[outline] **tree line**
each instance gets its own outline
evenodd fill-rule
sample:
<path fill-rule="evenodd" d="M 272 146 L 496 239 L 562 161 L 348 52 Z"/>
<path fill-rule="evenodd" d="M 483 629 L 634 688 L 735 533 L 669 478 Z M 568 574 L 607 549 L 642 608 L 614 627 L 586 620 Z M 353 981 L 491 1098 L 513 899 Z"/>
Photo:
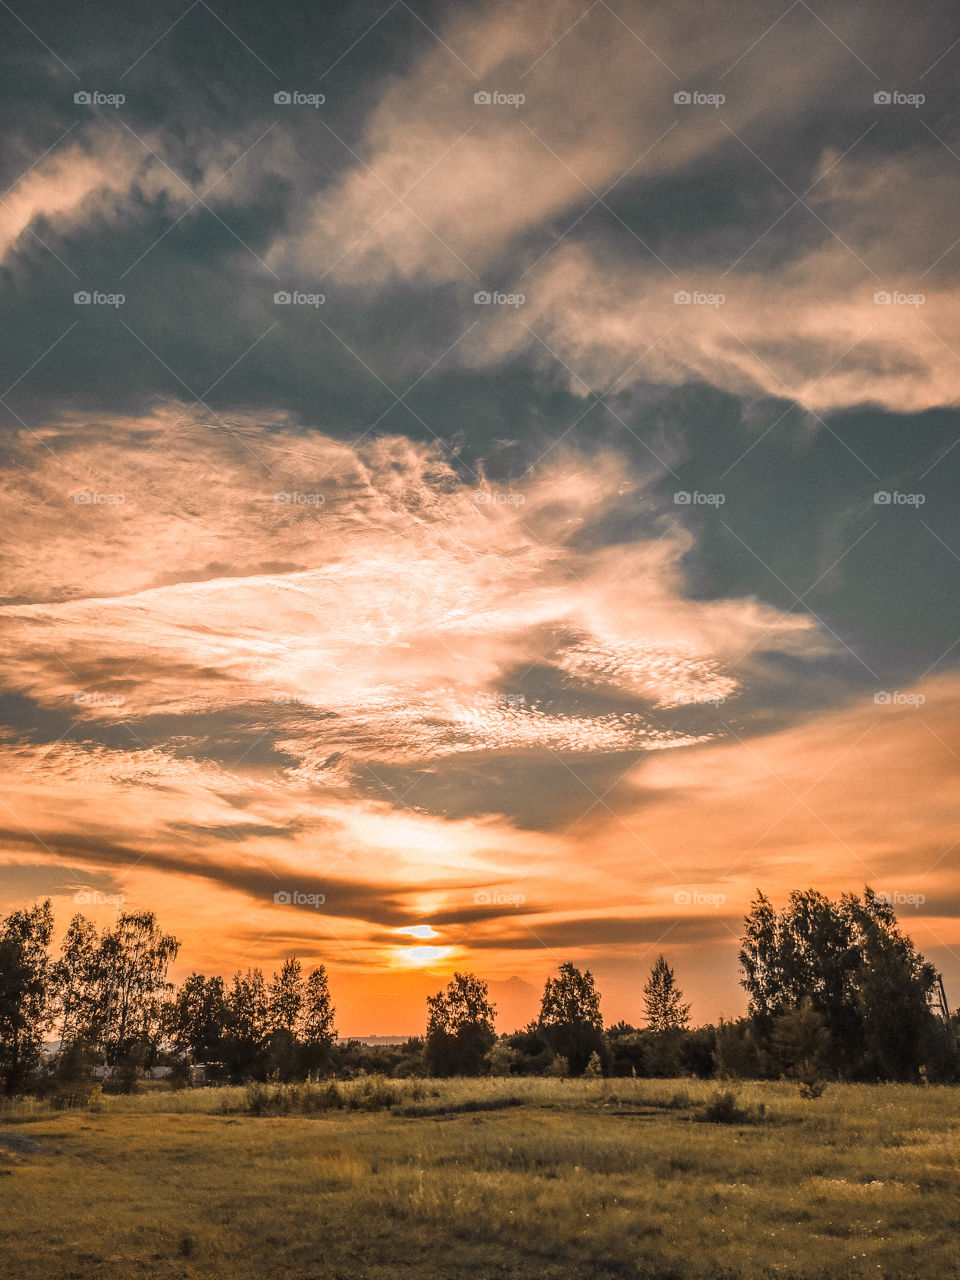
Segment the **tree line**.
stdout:
<path fill-rule="evenodd" d="M 538 1016 L 522 1029 L 498 1037 L 487 982 L 474 974 L 459 972 L 428 1001 L 425 1034 L 393 1047 L 338 1040 L 327 974 L 322 964 L 305 973 L 299 960 L 290 957 L 268 981 L 258 967 L 236 972 L 231 981 L 192 972 L 176 989 L 167 977 L 181 943 L 162 931 L 153 912 L 120 912 L 115 924 L 100 930 L 80 913 L 71 920 L 57 957 L 52 956 L 53 914 L 49 900 L 0 919 L 0 1079 L 7 1093 L 62 1090 L 90 1081 L 98 1066 L 118 1088 L 132 1088 L 140 1074 L 159 1066 L 177 1082 L 303 1079 L 374 1072 L 393 1075 L 724 1076 L 796 1079 L 811 1090 L 822 1080 L 960 1080 L 960 1011 L 946 1018 L 937 1010 L 938 975 L 899 927 L 892 905 L 868 889 L 833 900 L 813 890 L 795 891 L 779 911 L 760 893 L 746 918 L 739 954 L 741 981 L 750 999 L 746 1017 L 692 1028 L 689 1009 L 666 957 L 657 956 L 642 991 L 643 1025 L 604 1025 L 594 976 L 567 961 L 546 981 Z"/>

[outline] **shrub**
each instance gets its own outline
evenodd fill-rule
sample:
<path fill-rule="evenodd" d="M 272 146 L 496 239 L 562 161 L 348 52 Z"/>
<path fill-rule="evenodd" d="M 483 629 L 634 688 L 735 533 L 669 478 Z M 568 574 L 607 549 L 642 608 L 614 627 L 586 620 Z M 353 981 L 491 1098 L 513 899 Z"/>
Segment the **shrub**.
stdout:
<path fill-rule="evenodd" d="M 270 1092 L 266 1085 L 258 1081 L 253 1081 L 247 1085 L 244 1091 L 244 1107 L 250 1114 L 259 1116 L 265 1114 L 270 1102 Z"/>
<path fill-rule="evenodd" d="M 732 1090 L 724 1090 L 715 1094 L 704 1110 L 703 1120 L 713 1123 L 726 1124 L 736 1124 L 749 1123 L 753 1118 L 750 1112 L 739 1107 L 736 1093 Z"/>

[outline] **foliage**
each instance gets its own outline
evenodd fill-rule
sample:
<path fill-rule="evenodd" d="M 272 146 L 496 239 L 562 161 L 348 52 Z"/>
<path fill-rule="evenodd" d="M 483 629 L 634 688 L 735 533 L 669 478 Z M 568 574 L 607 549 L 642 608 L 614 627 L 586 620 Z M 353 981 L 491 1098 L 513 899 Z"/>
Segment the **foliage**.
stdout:
<path fill-rule="evenodd" d="M 672 1032 L 686 1029 L 689 1024 L 690 1005 L 683 1002 L 682 993 L 677 987 L 674 972 L 661 953 L 654 964 L 644 990 L 644 1003 L 646 1023 L 649 1030 L 656 1032 Z"/>
<path fill-rule="evenodd" d="M 604 1060 L 608 1053 L 603 1034 L 603 1024 L 599 1006 L 599 997 L 593 976 L 589 971 L 580 972 L 570 961 L 560 965 L 558 976 L 547 980 L 542 999 L 538 1030 L 552 1050 L 566 1060 L 569 1073 L 575 1076 L 581 1075 L 595 1052 Z"/>
<path fill-rule="evenodd" d="M 707 1122 L 723 1124 L 741 1124 L 749 1119 L 749 1113 L 743 1109 L 739 1107 L 736 1093 L 731 1090 L 717 1092 L 704 1108 L 703 1117 Z"/>
<path fill-rule="evenodd" d="M 487 983 L 474 975 L 457 972 L 444 990 L 427 999 L 428 1021 L 424 1057 L 429 1073 L 437 1076 L 478 1075 L 483 1067 L 485 1056 L 496 1040 L 494 1028 L 495 1007 L 489 1002 Z"/>
<path fill-rule="evenodd" d="M 950 1070 L 950 1057 L 943 1024 L 930 1007 L 936 974 L 898 927 L 893 907 L 867 887 L 862 897 L 846 893 L 836 902 L 813 890 L 793 892 L 781 913 L 760 893 L 748 916 L 740 953 L 743 983 L 750 996 L 750 1014 L 764 1043 L 770 1046 L 777 1021 L 805 1004 L 821 1018 L 824 1034 L 818 1052 L 829 1070 L 842 1076 L 867 1079 L 917 1080 L 922 1068 L 940 1073 Z"/>
<path fill-rule="evenodd" d="M 19 1091 L 28 1083 L 38 1068 L 44 1033 L 52 1023 L 49 944 L 52 936 L 53 920 L 51 902 L 47 900 L 29 910 L 14 911 L 0 923 L 0 1074 L 5 1092 L 9 1094 Z"/>

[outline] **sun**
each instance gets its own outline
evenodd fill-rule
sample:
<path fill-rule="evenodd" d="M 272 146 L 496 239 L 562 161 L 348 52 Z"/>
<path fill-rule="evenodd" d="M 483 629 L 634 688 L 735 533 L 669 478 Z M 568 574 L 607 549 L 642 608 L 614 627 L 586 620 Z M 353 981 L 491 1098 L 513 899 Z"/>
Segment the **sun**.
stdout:
<path fill-rule="evenodd" d="M 452 955 L 455 949 L 448 946 L 413 946 L 415 947 L 400 948 L 394 953 L 396 962 L 408 968 L 427 968 L 442 962 Z"/>
<path fill-rule="evenodd" d="M 409 935 L 418 939 L 425 939 L 438 937 L 440 933 L 431 926 L 425 925 L 414 926 L 399 928 L 397 932 Z"/>

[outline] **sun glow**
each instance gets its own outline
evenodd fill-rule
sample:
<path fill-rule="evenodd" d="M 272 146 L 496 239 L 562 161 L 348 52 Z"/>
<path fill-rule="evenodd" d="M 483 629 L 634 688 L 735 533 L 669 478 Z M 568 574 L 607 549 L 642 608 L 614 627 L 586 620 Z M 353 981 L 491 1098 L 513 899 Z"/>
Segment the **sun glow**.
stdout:
<path fill-rule="evenodd" d="M 418 939 L 426 939 L 440 936 L 437 930 L 428 925 L 417 925 L 398 929 L 397 932 L 405 934 Z"/>
<path fill-rule="evenodd" d="M 417 946 L 398 949 L 395 953 L 397 963 L 408 968 L 427 968 L 446 960 L 454 951 L 454 947 L 432 946 Z"/>

